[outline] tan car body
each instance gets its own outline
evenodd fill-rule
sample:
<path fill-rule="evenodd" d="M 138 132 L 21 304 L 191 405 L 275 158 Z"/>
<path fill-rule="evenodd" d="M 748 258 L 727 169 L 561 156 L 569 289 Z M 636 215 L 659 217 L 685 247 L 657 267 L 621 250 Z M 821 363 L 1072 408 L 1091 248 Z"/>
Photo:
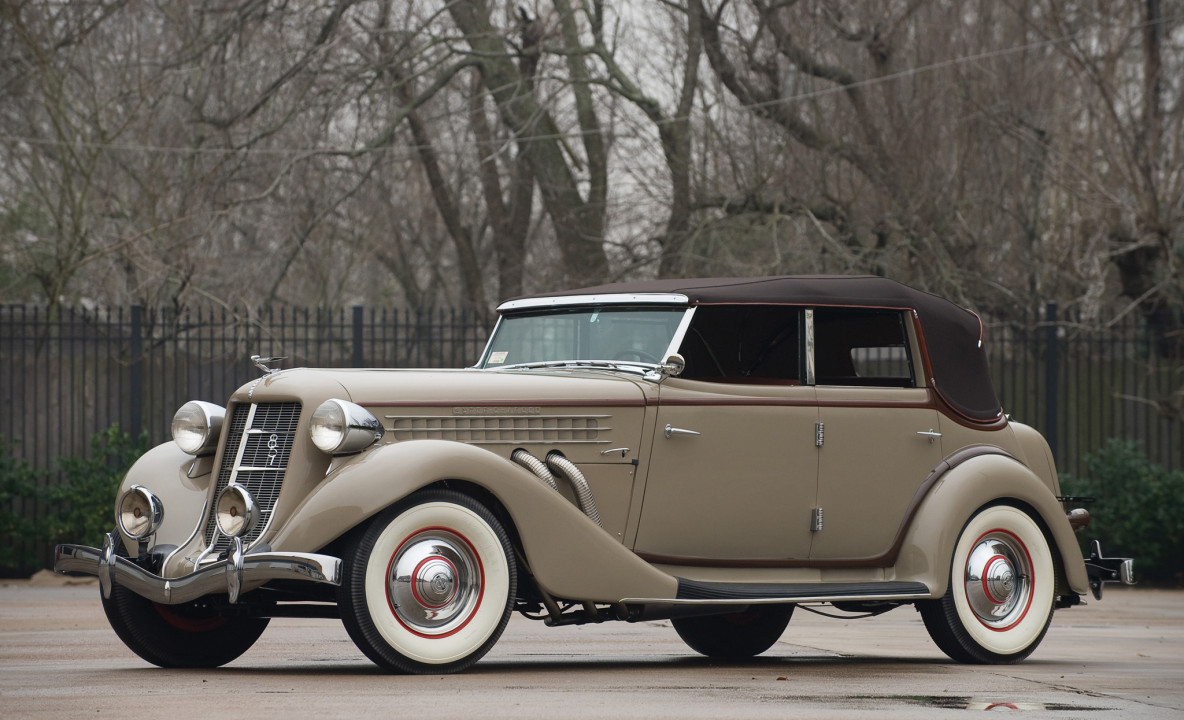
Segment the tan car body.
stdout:
<path fill-rule="evenodd" d="M 709 479 L 721 468 L 702 468 L 699 457 L 633 466 L 630 457 L 601 457 L 598 447 L 629 447 L 631 456 L 649 445 L 651 458 L 673 443 L 694 444 L 697 438 L 665 439 L 657 426 L 668 418 L 698 428 L 707 436 L 724 434 L 729 453 L 717 460 L 755 475 L 795 456 L 817 457 L 814 467 L 850 460 L 873 433 L 890 433 L 888 426 L 862 427 L 861 409 L 809 398 L 794 406 L 733 404 L 735 388 L 670 378 L 660 385 L 613 377 L 559 377 L 484 371 L 279 371 L 238 391 L 231 402 L 300 400 L 308 412 L 329 397 L 344 395 L 357 402 L 395 392 L 399 399 L 369 401 L 366 406 L 386 423 L 410 417 L 452 424 L 474 408 L 530 409 L 523 422 L 573 414 L 599 414 L 612 426 L 599 445 L 570 447 L 516 436 L 509 445 L 438 439 L 404 439 L 390 431 L 378 447 L 335 461 L 297 446 L 269 532 L 261 538 L 278 551 L 314 552 L 413 491 L 443 481 L 461 481 L 491 492 L 513 519 L 527 561 L 539 585 L 557 597 L 606 603 L 634 600 L 676 600 L 676 577 L 714 582 L 811 583 L 905 580 L 924 583 L 934 598 L 945 593 L 953 544 L 964 521 L 985 504 L 1002 501 L 1025 504 L 1038 513 L 1056 542 L 1065 591 L 1084 594 L 1089 585 L 1041 438 L 1027 426 L 1005 422 L 989 430 L 970 430 L 947 416 L 939 416 L 945 433 L 918 469 L 894 479 L 894 491 L 860 506 L 868 510 L 848 522 L 838 510 L 819 533 L 811 533 L 806 512 L 769 535 L 736 531 L 752 527 L 751 512 L 782 513 L 789 507 L 770 504 L 768 495 L 738 498 L 728 507 L 726 494 L 703 502 L 710 483 L 662 488 L 695 475 Z M 180 546 L 166 564 L 166 576 L 191 573 L 206 544 L 199 530 L 214 499 L 213 469 L 222 457 L 194 459 L 168 443 L 148 453 L 126 476 L 123 488 L 149 484 L 170 509 L 157 541 Z M 518 446 L 541 456 L 558 447 L 582 468 L 601 509 L 605 528 L 594 525 L 568 497 L 556 494 L 508 456 Z M 767 410 L 804 413 L 800 437 L 779 439 L 735 432 L 738 416 L 759 422 Z M 810 539 L 829 533 L 870 538 L 874 553 L 809 555 Z M 859 390 L 865 401 L 933 404 L 928 390 Z M 848 441 L 829 423 L 827 443 L 816 449 L 812 434 L 815 415 L 833 411 L 852 424 Z M 903 410 L 922 415 L 899 432 L 924 450 L 931 444 L 909 436 L 941 413 L 931 407 Z M 894 458 L 892 441 L 875 445 L 875 464 L 882 467 L 906 465 L 914 458 Z M 784 399 L 785 389 L 745 386 L 744 403 L 764 395 Z M 701 404 L 677 406 L 678 416 L 665 415 L 659 398 L 696 398 Z M 804 539 L 807 553 L 779 554 L 771 548 L 800 546 Z M 686 552 L 676 557 L 661 539 L 673 538 Z M 816 482 L 809 481 L 809 496 L 799 508 L 814 507 Z M 708 510 L 722 529 L 704 533 Z M 642 510 L 648 492 L 660 515 Z M 954 435 L 956 446 L 946 451 L 948 435 Z M 814 388 L 791 388 L 813 396 Z M 709 545 L 719 562 L 709 562 Z M 1015 437 L 1030 437 L 1027 448 Z M 130 553 L 135 541 L 124 539 Z"/>
<path fill-rule="evenodd" d="M 966 662 L 1013 662 L 1033 651 L 1057 607 L 1070 607 L 1105 582 L 1130 580 L 1130 560 L 1081 557 L 1048 445 L 1034 429 L 1006 418 L 989 384 L 978 317 L 945 301 L 878 278 L 766 278 L 642 283 L 510 301 L 477 367 L 461 370 L 281 370 L 255 358 L 265 374 L 238 389 L 224 408 L 190 403 L 187 417 L 217 437 L 189 453 L 169 442 L 146 453 L 126 474 L 115 509 L 120 524 L 103 549 L 59 545 L 57 569 L 98 575 L 111 624 L 132 649 L 155 664 L 217 666 L 245 652 L 270 617 L 290 613 L 340 615 L 358 646 L 382 667 L 399 672 L 456 671 L 474 662 L 497 640 L 512 609 L 552 624 L 669 618 L 688 645 L 710 656 L 742 658 L 771 646 L 799 603 L 830 603 L 839 609 L 876 613 L 916 603 L 935 642 L 950 656 Z M 186 622 L 142 620 L 144 601 L 202 618 L 234 618 L 226 637 L 191 633 Z M 500 623 L 483 599 L 486 589 L 506 595 Z M 345 424 L 319 436 L 337 411 Z"/>

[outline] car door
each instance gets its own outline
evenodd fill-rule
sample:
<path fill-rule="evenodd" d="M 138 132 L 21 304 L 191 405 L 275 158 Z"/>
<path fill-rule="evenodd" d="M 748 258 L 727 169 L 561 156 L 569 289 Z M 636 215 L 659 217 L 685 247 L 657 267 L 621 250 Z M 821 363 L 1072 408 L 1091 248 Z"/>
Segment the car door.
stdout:
<path fill-rule="evenodd" d="M 800 309 L 780 307 L 699 308 L 680 349 L 687 361 L 682 377 L 668 378 L 659 389 L 652 449 L 644 468 L 645 489 L 634 550 L 652 561 L 726 566 L 761 560 L 808 559 L 811 536 L 809 522 L 816 489 L 817 461 L 814 430 L 817 419 L 814 388 L 802 385 L 798 368 L 802 366 Z"/>
<path fill-rule="evenodd" d="M 938 413 L 927 388 L 916 379 L 922 376 L 907 312 L 851 309 L 818 309 L 813 312 L 814 366 L 823 442 L 820 448 L 817 505 L 821 514 L 821 527 L 813 534 L 811 560 L 870 560 L 884 556 L 892 547 L 909 507 L 927 476 L 942 460 Z"/>

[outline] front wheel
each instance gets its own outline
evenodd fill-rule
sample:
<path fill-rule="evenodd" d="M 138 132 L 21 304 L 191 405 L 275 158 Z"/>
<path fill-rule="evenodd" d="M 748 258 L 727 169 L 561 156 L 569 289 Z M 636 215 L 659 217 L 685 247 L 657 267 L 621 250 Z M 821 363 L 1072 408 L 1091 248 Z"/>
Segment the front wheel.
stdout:
<path fill-rule="evenodd" d="M 390 672 L 426 674 L 458 672 L 472 665 L 494 645 L 506 626 L 515 601 L 517 569 L 512 545 L 504 528 L 487 508 L 466 495 L 444 489 L 417 493 L 375 517 L 347 551 L 339 600 L 343 622 L 354 643 L 374 662 Z"/>
<path fill-rule="evenodd" d="M 1046 538 L 1038 524 L 1025 512 L 1007 505 L 995 505 L 980 511 L 964 527 L 955 547 L 948 590 L 941 599 L 916 603 L 933 641 L 946 655 L 960 662 L 986 664 L 1016 663 L 1031 654 L 1043 638 L 1050 624 L 1055 602 L 1055 563 Z"/>
<path fill-rule="evenodd" d="M 221 666 L 237 658 L 252 646 L 268 626 L 268 619 L 256 618 L 222 617 L 208 611 L 197 602 L 180 605 L 165 605 L 153 602 L 119 585 L 114 585 L 110 597 L 102 599 L 103 608 L 114 631 L 129 648 L 146 661 L 164 668 L 212 668 Z"/>
<path fill-rule="evenodd" d="M 756 656 L 768 650 L 783 634 L 792 616 L 794 605 L 756 605 L 743 612 L 727 614 L 676 618 L 671 621 L 678 634 L 690 648 L 708 657 L 727 659 L 742 659 Z"/>

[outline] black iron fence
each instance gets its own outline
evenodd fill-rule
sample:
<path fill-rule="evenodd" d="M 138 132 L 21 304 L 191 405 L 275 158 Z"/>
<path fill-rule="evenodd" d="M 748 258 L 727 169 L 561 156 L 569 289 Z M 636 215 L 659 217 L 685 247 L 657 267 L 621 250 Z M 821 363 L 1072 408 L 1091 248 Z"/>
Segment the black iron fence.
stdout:
<path fill-rule="evenodd" d="M 490 327 L 473 315 L 452 311 L 423 313 L 356 307 L 341 311 L 286 309 L 262 313 L 200 310 L 180 313 L 136 307 L 114 310 L 57 309 L 12 305 L 0 307 L 0 437 L 16 456 L 36 468 L 51 468 L 58 457 L 84 455 L 91 435 L 115 423 L 135 435 L 146 430 L 154 444 L 167 438 L 173 411 L 188 399 L 200 399 L 222 404 L 235 388 L 259 375 L 248 359 L 251 354 L 287 356 L 284 366 L 363 367 L 462 367 L 476 361 Z M 1090 327 L 1074 318 L 1059 318 L 1051 304 L 1023 323 L 987 323 L 986 341 L 997 391 L 1007 412 L 1042 431 L 1048 437 L 1061 471 L 1079 473 L 1083 457 L 1114 437 L 1134 440 L 1158 463 L 1171 469 L 1184 467 L 1184 336 L 1152 334 L 1135 317 L 1106 327 Z"/>
<path fill-rule="evenodd" d="M 985 338 L 994 385 L 1006 412 L 1015 419 L 1036 427 L 1049 440 L 1059 471 L 1079 476 L 1084 470 L 1084 458 L 1098 450 L 1110 437 L 1131 440 L 1153 460 L 1170 470 L 1184 467 L 1184 329 L 1153 333 L 1136 316 L 1106 325 L 1086 324 L 1079 317 L 1058 317 L 1057 305 L 1049 303 L 1024 323 L 987 323 Z"/>
<path fill-rule="evenodd" d="M 285 309 L 261 313 L 198 310 L 179 314 L 136 306 L 113 310 L 60 309 L 55 315 L 41 307 L 0 306 L 0 441 L 10 443 L 15 456 L 36 468 L 52 468 L 56 458 L 86 454 L 91 435 L 116 423 L 134 436 L 146 430 L 153 445 L 168 439 L 172 416 L 181 403 L 196 399 L 222 404 L 236 388 L 260 375 L 249 355 L 284 356 L 283 367 L 461 367 L 477 361 L 490 328 L 472 314 L 454 311 L 423 313 L 356 307 L 341 311 Z"/>

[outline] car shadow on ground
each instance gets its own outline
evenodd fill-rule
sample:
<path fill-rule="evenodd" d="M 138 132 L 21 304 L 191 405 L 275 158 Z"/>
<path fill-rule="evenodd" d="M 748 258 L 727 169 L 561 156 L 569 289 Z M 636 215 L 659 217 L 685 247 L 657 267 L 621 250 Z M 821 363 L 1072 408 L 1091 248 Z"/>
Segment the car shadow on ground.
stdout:
<path fill-rule="evenodd" d="M 749 671 L 764 674 L 775 672 L 782 675 L 824 673 L 840 668 L 874 673 L 909 674 L 915 672 L 931 673 L 944 667 L 952 669 L 963 666 L 938 658 L 906 658 L 863 656 L 772 656 L 739 661 L 723 661 L 702 657 L 662 656 L 623 659 L 619 657 L 587 655 L 557 658 L 527 655 L 483 660 L 457 676 L 528 675 L 535 679 L 550 674 L 569 674 L 574 671 L 609 673 L 665 672 L 702 670 L 717 676 L 722 670 L 741 675 Z M 352 661 L 339 658 L 303 659 L 272 664 L 255 664 L 248 657 L 219 669 L 163 669 L 148 665 L 125 669 L 120 672 L 141 672 L 184 675 L 203 674 L 267 677 L 272 676 L 401 676 L 389 673 L 363 659 Z M 1025 665 L 1040 664 L 1029 660 Z"/>

